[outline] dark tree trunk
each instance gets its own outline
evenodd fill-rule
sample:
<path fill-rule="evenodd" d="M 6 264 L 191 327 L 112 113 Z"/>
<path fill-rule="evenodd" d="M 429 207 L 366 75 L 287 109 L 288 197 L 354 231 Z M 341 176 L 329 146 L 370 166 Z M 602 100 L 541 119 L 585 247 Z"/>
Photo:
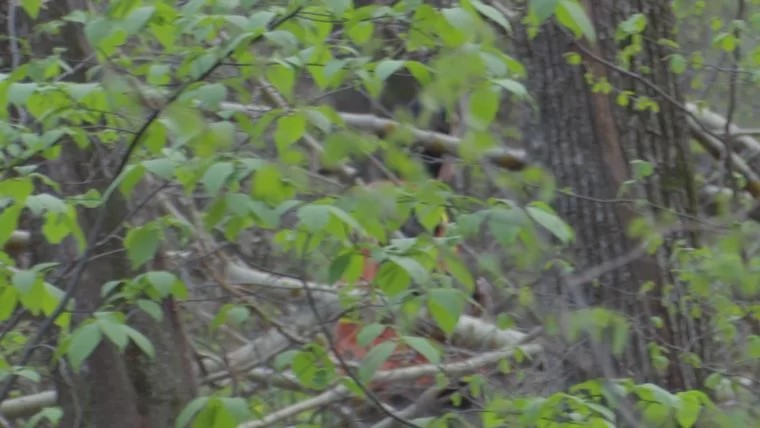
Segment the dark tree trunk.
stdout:
<path fill-rule="evenodd" d="M 537 98 L 539 112 L 526 114 L 525 137 L 529 152 L 555 176 L 558 189 L 569 188 L 573 194 L 561 194 L 554 203 L 559 215 L 570 222 L 578 235 L 570 258 L 581 274 L 588 268 L 614 262 L 639 244 L 627 236 L 627 228 L 636 217 L 662 215 L 665 209 L 681 213 L 694 213 L 695 203 L 684 113 L 674 104 L 682 102 L 675 78 L 668 70 L 668 49 L 656 42 L 661 39 L 671 39 L 674 21 L 670 3 L 658 0 L 588 1 L 583 2 L 597 32 L 598 42 L 594 45 L 575 40 L 568 31 L 551 22 L 543 24 L 535 40 L 523 33 L 518 41 L 520 58 L 528 69 L 530 93 Z M 671 253 L 674 237 L 696 239 L 692 234 L 683 233 L 670 236 L 661 250 L 654 256 L 643 255 L 595 278 L 601 285 L 595 288 L 588 280 L 576 291 L 568 289 L 566 278 L 556 275 L 545 277 L 543 293 L 554 298 L 552 308 L 572 302 L 565 310 L 584 305 L 598 305 L 624 312 L 630 320 L 632 337 L 621 358 L 609 360 L 609 349 L 591 349 L 594 363 L 578 371 L 578 364 L 569 363 L 578 375 L 570 383 L 592 376 L 621 376 L 654 381 L 676 390 L 694 386 L 696 373 L 679 363 L 679 352 L 702 352 L 686 345 L 695 327 L 661 304 L 665 287 L 677 283 L 668 271 L 665 260 Z M 618 65 L 617 56 L 621 51 L 614 38 L 617 25 L 635 13 L 643 13 L 648 20 L 641 51 L 632 60 L 627 71 Z M 656 163 L 656 174 L 634 189 L 636 198 L 647 198 L 653 205 L 641 210 L 622 200 L 613 201 L 624 182 L 632 178 L 630 163 L 634 158 Z M 666 347 L 665 354 L 670 363 L 666 370 L 659 372 L 654 369 L 647 351 L 648 341 Z M 659 107 L 659 113 L 635 110 L 635 97 L 650 97 Z M 614 90 L 608 95 L 592 92 L 593 82 L 608 80 Z M 616 95 L 621 91 L 632 91 L 636 94 L 626 108 L 616 104 Z M 582 65 L 569 65 L 566 53 L 581 54 Z M 654 289 L 642 298 L 638 293 L 644 282 L 654 283 Z M 654 316 L 663 320 L 663 328 L 654 328 L 650 319 Z M 586 79 L 593 74 L 592 84 Z M 645 67 L 652 71 L 644 75 Z M 624 198 L 633 199 L 630 192 Z"/>
<path fill-rule="evenodd" d="M 156 321 L 139 311 L 129 317 L 130 325 L 146 336 L 155 348 L 155 358 L 148 358 L 131 343 L 123 354 L 105 338 L 86 361 L 80 373 L 72 373 L 64 363 L 60 365 L 56 382 L 59 404 L 65 411 L 60 427 L 162 428 L 173 426 L 177 415 L 196 394 L 196 384 L 184 330 L 172 301 L 163 301 L 164 315 L 162 321 Z M 97 241 L 99 245 L 91 252 L 74 294 L 75 308 L 74 325 L 101 307 L 101 286 L 109 281 L 129 278 L 139 273 L 132 269 L 123 248 L 123 230 L 121 226 L 129 209 L 128 201 L 116 190 L 104 207 L 78 210 L 79 224 L 85 235 L 89 235 L 101 210 L 105 210 L 105 217 Z M 63 141 L 61 158 L 50 164 L 48 174 L 61 185 L 62 197 L 83 194 L 93 188 L 104 194 L 112 179 L 106 171 L 113 171 L 114 166 L 99 158 L 96 150 L 81 150 L 72 141 Z M 36 56 L 51 55 L 53 48 L 63 47 L 67 51 L 62 56 L 75 68 L 89 58 L 90 50 L 80 27 L 70 23 L 64 26 L 56 39 L 30 36 L 32 25 L 22 8 L 16 7 L 17 36 L 28 40 Z M 63 17 L 73 10 L 87 8 L 83 0 L 68 0 L 57 2 L 47 2 L 37 22 L 48 22 Z M 71 241 L 62 249 L 44 245 L 38 247 L 33 257 L 37 263 L 55 259 L 68 264 L 79 257 Z M 72 82 L 85 82 L 86 65 L 67 77 Z M 10 62 L 11 50 L 7 41 L 3 41 L 0 51 L 6 65 Z M 161 258 L 153 261 L 153 269 L 168 269 Z M 8 0 L 0 2 L 0 11 L 8 11 Z M 120 162 L 120 156 L 107 156 L 112 161 Z M 67 283 L 68 276 L 61 283 Z"/>

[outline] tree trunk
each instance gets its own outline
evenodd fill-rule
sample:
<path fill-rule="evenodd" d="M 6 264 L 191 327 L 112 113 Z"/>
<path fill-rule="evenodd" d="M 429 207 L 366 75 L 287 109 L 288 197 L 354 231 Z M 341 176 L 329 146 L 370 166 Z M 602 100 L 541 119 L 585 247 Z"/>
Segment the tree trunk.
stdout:
<path fill-rule="evenodd" d="M 520 59 L 528 69 L 528 90 L 536 97 L 539 111 L 525 114 L 527 151 L 554 175 L 559 189 L 569 188 L 572 194 L 561 194 L 554 202 L 560 216 L 570 222 L 577 234 L 570 258 L 580 276 L 589 268 L 618 260 L 639 244 L 625 233 L 635 218 L 663 214 L 663 208 L 680 213 L 693 213 L 696 206 L 684 115 L 675 103 L 682 103 L 675 77 L 668 70 L 667 49 L 657 41 L 671 38 L 674 21 L 670 3 L 657 0 L 638 0 L 616 1 L 588 0 L 583 3 L 597 33 L 596 45 L 575 39 L 568 30 L 551 22 L 543 24 L 534 40 L 523 31 L 517 42 Z M 582 282 L 581 290 L 569 289 L 567 278 L 557 274 L 545 277 L 543 293 L 557 297 L 552 309 L 562 302 L 572 302 L 575 306 L 598 305 L 625 313 L 631 322 L 631 339 L 621 358 L 609 361 L 609 350 L 593 349 L 594 362 L 569 382 L 574 383 L 590 376 L 621 376 L 657 382 L 675 390 L 693 386 L 697 379 L 694 372 L 678 362 L 678 352 L 702 352 L 687 345 L 687 335 L 694 338 L 693 326 L 663 305 L 664 289 L 675 281 L 668 271 L 665 259 L 670 255 L 676 238 L 697 239 L 688 232 L 666 236 L 666 244 L 653 256 L 644 255 Z M 635 13 L 643 13 L 648 21 L 641 50 L 632 60 L 629 68 L 619 67 L 617 59 L 628 40 L 617 45 L 614 38 L 617 25 Z M 630 162 L 636 158 L 655 164 L 655 173 L 623 198 L 645 198 L 653 204 L 645 209 L 638 209 L 628 202 L 618 199 L 617 193 L 623 183 L 632 178 Z M 655 371 L 648 353 L 648 341 L 663 346 L 669 364 L 666 370 Z M 660 112 L 635 110 L 636 98 L 648 97 L 657 103 Z M 607 80 L 613 88 L 609 95 L 592 91 L 593 83 Z M 622 91 L 633 91 L 629 106 L 617 105 L 616 96 Z M 580 53 L 581 65 L 569 65 L 566 53 Z M 655 288 L 643 297 L 638 293 L 643 283 L 651 281 Z M 659 317 L 663 322 L 662 328 L 654 328 L 651 317 Z M 599 281 L 600 287 L 591 286 L 592 281 Z"/>
<path fill-rule="evenodd" d="M 157 322 L 138 310 L 129 316 L 130 325 L 148 338 L 155 349 L 155 358 L 148 358 L 131 343 L 123 354 L 105 338 L 85 362 L 80 373 L 72 373 L 64 363 L 60 365 L 56 382 L 59 404 L 65 412 L 60 427 L 162 428 L 173 426 L 177 415 L 196 394 L 196 384 L 183 327 L 172 301 L 163 302 L 163 319 Z M 83 208 L 78 211 L 79 224 L 86 237 L 95 225 L 100 211 L 105 209 L 105 217 L 96 242 L 100 244 L 92 251 L 74 293 L 75 307 L 74 325 L 88 317 L 102 306 L 101 288 L 106 282 L 130 278 L 139 273 L 132 269 L 123 247 L 123 223 L 129 210 L 128 201 L 116 190 L 105 205 L 93 209 Z M 71 141 L 63 141 L 61 157 L 50 165 L 49 176 L 61 184 L 62 198 L 82 194 L 93 188 L 104 194 L 112 179 L 106 171 L 113 172 L 113 165 L 98 157 L 97 150 L 81 150 Z M 63 47 L 67 52 L 61 56 L 74 67 L 87 60 L 92 61 L 89 47 L 78 24 L 66 23 L 55 40 L 48 36 L 32 36 L 31 29 L 34 24 L 20 7 L 16 7 L 16 37 L 27 39 L 36 57 L 51 55 L 53 48 Z M 84 0 L 68 0 L 57 2 L 47 2 L 36 22 L 50 22 L 66 15 L 73 10 L 86 8 Z M 65 264 L 76 260 L 78 256 L 71 241 L 55 252 L 41 247 L 36 258 L 55 254 L 57 259 Z M 87 67 L 79 67 L 66 78 L 69 82 L 84 82 Z M 2 56 L 6 65 L 13 54 L 8 41 L 3 41 Z M 166 269 L 161 258 L 153 261 L 154 269 Z M 7 1 L 0 1 L 0 10 L 5 12 L 9 10 Z M 56 285 L 69 282 L 68 276 Z M 107 156 L 113 163 L 114 156 Z M 117 164 L 121 156 L 115 156 Z"/>

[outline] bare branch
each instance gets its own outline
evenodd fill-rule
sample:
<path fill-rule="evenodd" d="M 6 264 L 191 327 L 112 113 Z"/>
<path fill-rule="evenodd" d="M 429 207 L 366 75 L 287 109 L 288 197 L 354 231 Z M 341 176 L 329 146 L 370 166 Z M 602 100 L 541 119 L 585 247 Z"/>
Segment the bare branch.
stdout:
<path fill-rule="evenodd" d="M 498 363 L 503 360 L 514 356 L 518 347 L 509 349 L 482 354 L 464 361 L 440 366 L 432 364 L 421 365 L 392 370 L 381 371 L 376 374 L 371 381 L 383 383 L 407 381 L 437 374 L 443 372 L 450 376 L 459 377 L 471 374 L 486 366 Z M 352 394 L 345 386 L 339 385 L 314 398 L 305 400 L 271 414 L 262 419 L 239 425 L 238 428 L 257 428 L 264 427 L 306 411 L 349 398 Z M 526 344 L 519 347 L 522 353 L 526 355 L 533 355 L 541 351 L 541 346 L 536 344 Z"/>
<path fill-rule="evenodd" d="M 395 121 L 367 114 L 357 114 L 338 112 L 339 116 L 345 125 L 376 133 L 390 133 L 400 129 L 406 129 L 411 132 L 415 140 L 432 150 L 437 150 L 453 156 L 459 156 L 460 147 L 462 143 L 462 139 L 450 135 L 414 128 Z M 505 148 L 488 150 L 483 156 L 487 161 L 503 168 L 511 170 L 522 170 L 528 163 L 527 156 L 524 151 Z M 219 105 L 224 110 L 252 113 L 261 113 L 271 110 L 267 107 L 253 106 L 224 102 Z"/>
<path fill-rule="evenodd" d="M 45 392 L 7 400 L 0 403 L 0 414 L 10 419 L 24 418 L 35 414 L 41 409 L 45 407 L 56 406 L 57 396 L 56 391 L 45 391 Z"/>
<path fill-rule="evenodd" d="M 479 348 L 496 349 L 507 346 L 512 346 L 525 338 L 525 334 L 515 330 L 501 330 L 497 326 L 473 317 L 462 315 L 456 327 L 452 341 L 459 346 L 475 349 Z M 234 263 L 229 263 L 227 269 L 227 274 L 230 283 L 246 284 L 250 286 L 258 286 L 257 290 L 267 294 L 271 297 L 297 299 L 297 292 L 302 290 L 304 282 L 294 278 L 280 277 L 253 269 Z M 312 290 L 312 295 L 323 312 L 319 314 L 318 319 L 336 319 L 343 311 L 335 288 L 325 285 L 321 285 L 307 282 L 306 286 Z"/>

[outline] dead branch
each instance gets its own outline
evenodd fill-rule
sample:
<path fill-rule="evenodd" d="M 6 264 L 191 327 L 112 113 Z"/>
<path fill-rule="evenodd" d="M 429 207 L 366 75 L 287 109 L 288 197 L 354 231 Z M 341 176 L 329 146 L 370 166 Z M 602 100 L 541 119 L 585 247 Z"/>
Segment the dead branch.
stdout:
<path fill-rule="evenodd" d="M 387 134 L 404 129 L 410 131 L 415 140 L 429 149 L 454 156 L 459 156 L 462 139 L 450 135 L 419 129 L 391 120 L 367 114 L 359 114 L 338 112 L 339 116 L 345 125 L 367 131 L 376 134 Z M 483 154 L 484 159 L 496 165 L 509 170 L 522 170 L 528 163 L 527 156 L 524 151 L 504 148 L 490 150 Z M 219 105 L 224 110 L 260 114 L 272 110 L 267 107 L 246 105 L 224 102 Z"/>
<path fill-rule="evenodd" d="M 343 310 L 340 304 L 336 288 L 330 286 L 311 283 L 288 277 L 280 277 L 243 266 L 236 263 L 229 263 L 227 269 L 228 279 L 230 283 L 244 284 L 257 287 L 257 290 L 274 298 L 281 298 L 296 299 L 305 286 L 312 290 L 311 294 L 317 302 L 322 313 L 316 314 L 314 318 L 329 322 L 338 318 Z M 501 330 L 496 326 L 485 321 L 462 314 L 456 328 L 451 341 L 456 345 L 472 349 L 496 349 L 507 346 L 512 346 L 525 338 L 525 334 L 515 330 Z"/>
<path fill-rule="evenodd" d="M 464 361 L 443 365 L 427 364 L 392 370 L 380 371 L 372 378 L 371 382 L 387 383 L 407 381 L 437 374 L 442 372 L 453 377 L 459 377 L 474 373 L 480 369 L 489 365 L 495 364 L 514 355 L 519 348 L 524 355 L 534 355 L 541 351 L 541 346 L 536 344 L 528 344 L 517 346 L 510 349 L 483 354 Z M 257 428 L 264 427 L 306 411 L 333 403 L 351 397 L 351 392 L 341 384 L 315 397 L 300 402 L 275 412 L 259 420 L 239 425 L 238 428 Z"/>

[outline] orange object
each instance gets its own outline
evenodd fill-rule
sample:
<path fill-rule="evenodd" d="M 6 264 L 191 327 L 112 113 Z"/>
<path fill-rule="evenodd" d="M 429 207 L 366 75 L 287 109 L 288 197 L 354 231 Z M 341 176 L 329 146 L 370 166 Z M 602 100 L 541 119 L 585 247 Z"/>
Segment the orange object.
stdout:
<path fill-rule="evenodd" d="M 340 319 L 335 327 L 336 351 L 342 358 L 352 360 L 361 360 L 365 358 L 371 348 L 387 341 L 397 341 L 397 346 L 393 355 L 384 362 L 380 369 L 386 370 L 431 363 L 428 359 L 402 342 L 395 330 L 389 327 L 382 331 L 368 346 L 360 346 L 357 342 L 357 336 L 364 326 L 361 322 L 348 319 Z M 423 164 L 430 175 L 443 182 L 450 182 L 454 174 L 453 164 L 440 153 L 424 153 L 427 159 Z M 373 282 L 379 270 L 379 264 L 370 258 L 369 249 L 362 252 L 365 258 L 364 268 L 360 279 L 369 285 Z M 434 231 L 434 237 L 440 237 L 445 236 L 448 219 L 445 214 Z M 433 381 L 433 377 L 418 379 L 417 383 L 430 385 Z M 369 387 L 374 390 L 383 390 L 385 385 L 374 384 Z M 476 301 L 480 301 L 478 291 L 473 297 Z M 446 268 L 442 260 L 439 265 L 445 272 Z M 370 184 L 373 185 L 383 185 L 383 181 Z"/>
<path fill-rule="evenodd" d="M 361 347 L 357 342 L 357 336 L 364 326 L 362 322 L 344 318 L 338 321 L 335 330 L 335 347 L 337 352 L 342 358 L 350 360 L 361 360 L 365 358 L 371 348 L 387 341 L 397 341 L 397 347 L 393 355 L 384 362 L 380 369 L 385 370 L 430 363 L 430 361 L 421 354 L 415 351 L 401 341 L 395 330 L 389 327 L 383 331 L 369 344 Z M 370 258 L 369 249 L 361 252 L 365 258 L 364 267 L 360 279 L 369 285 L 374 281 L 379 269 L 379 264 Z M 441 222 L 434 230 L 434 237 L 441 237 L 445 236 L 448 219 L 445 215 Z M 433 382 L 432 378 L 419 379 L 417 383 L 429 384 Z M 383 389 L 385 385 L 372 385 L 373 390 Z M 445 271 L 445 264 L 441 261 L 441 266 Z"/>

